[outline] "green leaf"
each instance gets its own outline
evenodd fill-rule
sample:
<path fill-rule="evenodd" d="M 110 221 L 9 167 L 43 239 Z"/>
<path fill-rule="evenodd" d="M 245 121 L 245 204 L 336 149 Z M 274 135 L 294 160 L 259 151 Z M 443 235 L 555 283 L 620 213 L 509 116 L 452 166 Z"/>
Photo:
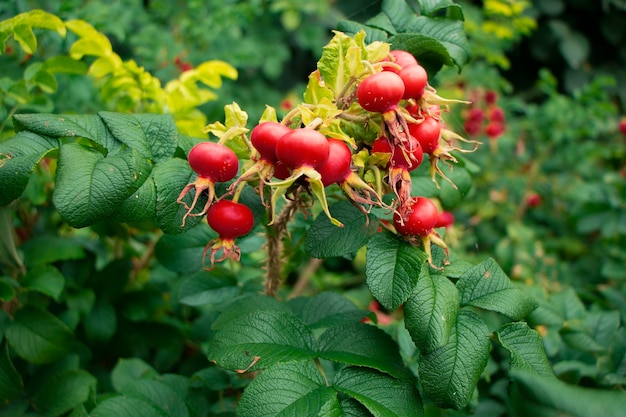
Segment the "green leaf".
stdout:
<path fill-rule="evenodd" d="M 135 417 L 139 416 L 144 417 L 170 417 L 166 413 L 148 402 L 133 398 L 120 397 L 107 398 L 106 400 L 98 404 L 99 405 L 90 412 L 90 417 Z"/>
<path fill-rule="evenodd" d="M 376 233 L 378 228 L 378 222 L 373 218 L 364 214 L 348 201 L 342 201 L 329 206 L 330 214 L 336 219 L 343 223 L 344 227 L 338 227 L 330 222 L 329 218 L 323 212 L 318 216 L 308 231 L 305 242 L 305 249 L 310 256 L 317 258 L 324 258 L 350 255 L 366 244 L 368 239 Z"/>
<path fill-rule="evenodd" d="M 572 417 L 585 417 L 592 416 L 615 417 L 623 416 L 626 405 L 626 393 L 619 391 L 614 391 L 586 388 L 578 386 L 569 385 L 555 378 L 543 377 L 531 371 L 519 369 L 510 373 L 512 381 L 512 389 L 511 396 L 514 409 L 519 417 L 551 417 L 555 416 Z"/>
<path fill-rule="evenodd" d="M 238 320 L 240 316 L 258 311 L 276 310 L 288 314 L 292 314 L 292 311 L 288 308 L 286 303 L 280 302 L 275 298 L 264 295 L 256 294 L 244 294 L 243 296 L 235 300 L 226 308 L 222 312 L 213 323 L 211 327 L 215 330 L 219 329 L 234 320 Z"/>
<path fill-rule="evenodd" d="M 49 296 L 55 300 L 58 302 L 65 286 L 65 278 L 58 269 L 51 265 L 43 265 L 28 270 L 22 279 L 22 286 L 25 290 L 36 291 Z"/>
<path fill-rule="evenodd" d="M 455 329 L 446 345 L 420 358 L 419 367 L 419 372 L 424 392 L 429 399 L 440 408 L 447 408 L 461 409 L 469 404 L 481 374 L 486 366 L 489 357 L 490 339 L 490 333 L 486 324 L 474 313 L 462 310 L 459 314 L 456 323 Z"/>
<path fill-rule="evenodd" d="M 451 332 L 455 325 L 457 315 L 459 311 L 459 306 L 460 299 L 458 291 L 455 286 L 448 278 L 438 275 L 431 275 L 427 268 L 422 268 L 421 274 L 414 290 L 404 306 L 404 318 L 405 326 L 414 342 L 422 354 L 428 354 L 448 343 Z"/>
<path fill-rule="evenodd" d="M 179 302 L 186 305 L 193 306 L 220 305 L 226 300 L 230 301 L 240 295 L 241 289 L 238 287 L 236 279 L 231 275 L 221 274 L 217 271 L 206 271 L 202 270 L 187 277 L 182 283 L 179 289 Z"/>
<path fill-rule="evenodd" d="M 156 220 L 158 225 L 165 233 L 172 234 L 181 233 L 189 230 L 202 221 L 203 216 L 191 216 L 187 217 L 184 228 L 182 225 L 182 220 L 187 210 L 182 204 L 177 202 L 178 197 L 185 186 L 195 180 L 196 175 L 190 167 L 187 161 L 179 158 L 174 158 L 156 165 L 153 174 L 157 194 L 156 211 Z M 193 212 L 195 214 L 200 213 L 207 201 L 207 196 L 205 192 L 199 197 L 196 206 Z M 195 190 L 191 190 L 183 200 L 190 206 L 195 195 Z"/>
<path fill-rule="evenodd" d="M 161 162 L 171 158 L 176 149 L 178 141 L 178 135 L 176 126 L 171 115 L 147 114 L 131 114 L 108 112 L 99 112 L 99 115 L 116 139 L 132 148 L 137 149 L 141 155 L 155 163 Z"/>
<path fill-rule="evenodd" d="M 173 417 L 188 417 L 189 413 L 183 397 L 164 382 L 159 380 L 145 379 L 139 379 L 125 385 L 123 385 L 120 392 L 127 398 L 135 398 L 146 402 L 161 410 L 167 415 Z"/>
<path fill-rule="evenodd" d="M 32 28 L 41 28 L 57 32 L 60 36 L 64 37 L 66 33 L 66 29 L 62 20 L 53 14 L 44 11 L 39 9 L 35 9 L 24 13 L 21 13 L 9 19 L 0 21 L 0 39 L 4 40 L 0 47 L 4 53 L 4 43 L 10 34 L 12 33 L 18 41 L 26 53 L 34 54 L 37 44 L 36 39 L 32 33 Z M 24 33 L 29 31 L 33 35 L 27 34 L 24 40 Z"/>
<path fill-rule="evenodd" d="M 101 343 L 109 341 L 113 336 L 117 329 L 117 316 L 115 308 L 110 304 L 103 302 L 98 302 L 85 317 L 83 321 L 83 325 L 86 337 L 92 342 Z"/>
<path fill-rule="evenodd" d="M 202 253 L 204 248 L 207 244 L 215 235 L 208 225 L 203 223 L 182 234 L 174 235 L 164 235 L 160 238 L 155 247 L 155 254 L 160 263 L 170 270 L 183 273 L 190 273 L 198 271 L 202 269 Z"/>
<path fill-rule="evenodd" d="M 386 374 L 368 368 L 352 367 L 347 367 L 338 372 L 333 382 L 333 387 L 340 392 L 352 397 L 365 406 L 373 415 L 383 417 L 391 417 L 406 416 L 419 417 L 424 415 L 423 404 L 419 393 L 412 382 L 396 379 Z"/>
<path fill-rule="evenodd" d="M 395 310 L 408 299 L 417 283 L 420 272 L 427 258 L 424 252 L 415 248 L 408 243 L 388 233 L 378 233 L 368 241 L 366 255 L 366 282 L 373 295 L 386 309 Z"/>
<path fill-rule="evenodd" d="M 19 283 L 13 279 L 8 277 L 0 276 L 0 300 L 5 301 L 12 301 L 16 294 L 16 289 L 19 288 Z M 0 340 L 1 338 L 1 332 L 0 334 Z"/>
<path fill-rule="evenodd" d="M 151 171 L 151 166 L 145 158 L 132 149 L 125 149 L 104 158 L 99 152 L 78 144 L 71 143 L 62 146 L 59 157 L 56 186 L 53 195 L 53 202 L 64 220 L 73 227 L 79 228 L 91 225 L 112 215 L 118 210 L 120 205 L 142 185 L 148 177 Z"/>
<path fill-rule="evenodd" d="M 120 359 L 111 372 L 111 381 L 116 391 L 120 392 L 123 388 L 125 386 L 133 383 L 139 379 L 149 379 L 158 376 L 158 372 L 148 364 L 139 358 L 131 358 L 129 359 Z"/>
<path fill-rule="evenodd" d="M 29 181 L 31 175 L 34 169 L 42 158 L 59 146 L 58 141 L 28 132 L 21 132 L 4 142 L 0 143 L 0 183 L 3 185 L 0 188 L 0 205 L 6 205 L 22 195 Z"/>
<path fill-rule="evenodd" d="M 337 293 L 333 292 L 323 292 L 311 297 L 305 296 L 299 297 L 289 300 L 287 304 L 292 311 L 311 329 L 321 328 L 350 323 L 363 319 L 369 313 L 359 308 L 351 301 Z"/>
<path fill-rule="evenodd" d="M 16 131 L 28 131 L 45 137 L 54 138 L 73 138 L 80 137 L 88 139 L 99 145 L 110 153 L 119 150 L 121 146 L 121 142 L 116 139 L 107 128 L 100 117 L 96 115 L 46 114 L 19 114 L 14 116 L 14 123 Z"/>
<path fill-rule="evenodd" d="M 60 320 L 49 312 L 28 306 L 17 311 L 13 320 L 6 330 L 6 337 L 10 345 L 19 356 L 34 364 L 48 363 L 61 358 L 69 353 L 74 343 L 74 337 L 72 331 Z"/>
<path fill-rule="evenodd" d="M 334 326 L 325 331 L 318 339 L 319 347 L 319 354 L 321 358 L 346 364 L 373 368 L 399 378 L 405 375 L 406 371 L 397 345 L 389 335 L 382 330 L 372 325 L 358 322 Z"/>
<path fill-rule="evenodd" d="M 58 417 L 86 402 L 91 398 L 95 396 L 97 383 L 97 379 L 85 370 L 77 369 L 71 369 L 62 372 L 54 376 L 35 393 L 33 400 L 36 409 L 46 417 Z"/>
<path fill-rule="evenodd" d="M 0 347 L 0 404 L 7 404 L 20 395 L 24 387 L 22 376 L 17 371 L 12 363 L 7 344 L 3 343 Z"/>
<path fill-rule="evenodd" d="M 60 56 L 54 56 L 50 58 L 43 62 L 42 69 L 52 74 L 60 73 L 82 75 L 86 74 L 88 70 L 87 64 L 81 61 L 77 61 L 67 56 L 58 55 Z"/>
<path fill-rule="evenodd" d="M 120 206 L 119 211 L 115 214 L 114 221 L 118 222 L 137 223 L 147 220 L 155 219 L 156 211 L 157 197 L 156 186 L 152 175 L 140 186 L 140 188 L 124 201 Z"/>
<path fill-rule="evenodd" d="M 500 313 L 514 320 L 520 320 L 525 317 L 538 306 L 537 301 L 519 288 L 515 287 L 500 267 L 493 259 L 489 258 L 470 269 L 460 277 L 457 283 L 457 287 L 461 295 L 461 304 L 465 306 L 472 306 Z"/>
<path fill-rule="evenodd" d="M 236 318 L 227 322 L 220 327 L 212 340 L 208 343 L 206 350 L 209 360 L 214 361 L 218 366 L 241 373 L 248 371 L 266 368 L 276 363 L 291 360 L 299 360 L 312 358 L 316 356 L 317 344 L 312 333 L 299 318 L 290 313 L 277 310 L 258 310 L 242 314 Z"/>
<path fill-rule="evenodd" d="M 328 404 L 337 402 L 336 393 L 332 388 L 327 386 L 324 378 L 311 360 L 306 361 L 295 361 L 278 364 L 264 371 L 250 383 L 244 391 L 237 409 L 237 415 L 243 417 L 291 417 L 322 415 L 320 411 Z"/>
<path fill-rule="evenodd" d="M 365 74 L 365 68 L 363 62 L 363 36 L 359 35 L 352 37 L 340 32 L 335 32 L 333 37 L 323 49 L 322 54 L 318 63 L 318 68 L 325 85 L 332 91 L 335 98 L 341 97 L 345 89 L 346 85 Z"/>
<path fill-rule="evenodd" d="M 520 369 L 526 371 L 532 371 L 542 376 L 554 376 L 551 366 L 544 349 L 542 340 L 538 332 L 528 327 L 527 323 L 517 322 L 504 324 L 496 333 L 500 344 L 511 354 L 509 368 L 512 371 Z"/>
<path fill-rule="evenodd" d="M 70 238 L 55 236 L 42 235 L 33 237 L 26 241 L 20 248 L 24 255 L 24 261 L 27 266 L 32 268 L 39 265 L 53 263 L 58 261 L 83 259 L 86 255 L 84 248 L 79 241 Z"/>

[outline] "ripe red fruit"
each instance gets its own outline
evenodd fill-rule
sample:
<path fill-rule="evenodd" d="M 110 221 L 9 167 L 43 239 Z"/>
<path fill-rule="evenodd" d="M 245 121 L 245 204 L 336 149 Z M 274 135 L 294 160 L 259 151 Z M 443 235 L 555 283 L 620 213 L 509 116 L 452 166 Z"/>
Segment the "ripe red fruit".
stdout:
<path fill-rule="evenodd" d="M 455 219 L 454 215 L 450 212 L 448 211 L 444 211 L 440 213 L 435 226 L 436 228 L 445 227 L 451 226 L 454 223 Z"/>
<path fill-rule="evenodd" d="M 238 171 L 239 166 L 239 162 L 235 153 L 229 148 L 222 144 L 210 142 L 200 142 L 191 149 L 188 156 L 188 162 L 191 168 L 201 177 L 209 179 L 215 182 L 225 182 L 234 178 Z"/>
<path fill-rule="evenodd" d="M 467 116 L 467 120 L 477 121 L 481 124 L 484 119 L 484 112 L 481 108 L 477 107 L 472 107 L 469 111 Z"/>
<path fill-rule="evenodd" d="M 410 66 L 419 64 L 414 56 L 410 53 L 406 51 L 402 50 L 391 50 L 390 53 L 392 60 L 403 69 Z M 389 66 L 384 68 L 385 70 L 397 73 L 401 71 L 394 67 Z"/>
<path fill-rule="evenodd" d="M 489 90 L 485 93 L 485 97 L 484 97 L 486 105 L 495 105 L 498 99 L 498 93 L 493 90 Z"/>
<path fill-rule="evenodd" d="M 505 114 L 502 108 L 500 107 L 494 107 L 489 110 L 489 118 L 490 122 L 503 123 L 505 119 Z"/>
<path fill-rule="evenodd" d="M 393 218 L 393 224 L 398 233 L 404 236 L 421 237 L 428 236 L 433 230 L 437 223 L 439 216 L 437 208 L 431 200 L 425 197 L 413 197 L 408 203 L 409 206 L 405 218 L 401 218 L 400 214 L 396 212 Z"/>
<path fill-rule="evenodd" d="M 268 121 L 259 124 L 253 128 L 250 134 L 250 140 L 255 149 L 259 152 L 261 159 L 274 164 L 278 159 L 276 155 L 276 145 L 281 138 L 286 134 L 293 130 L 279 122 Z"/>
<path fill-rule="evenodd" d="M 212 229 L 218 233 L 219 237 L 209 242 L 204 249 L 202 262 L 203 268 L 208 270 L 213 269 L 215 262 L 220 262 L 226 259 L 232 259 L 236 261 L 240 260 L 240 249 L 235 243 L 235 239 L 249 233 L 254 228 L 254 216 L 250 208 L 244 204 L 228 200 L 220 200 L 211 206 L 206 215 L 207 222 Z M 210 253 L 210 267 L 205 267 L 205 259 L 208 253 Z"/>
<path fill-rule="evenodd" d="M 542 199 L 540 195 L 536 193 L 532 193 L 526 197 L 526 204 L 530 207 L 534 208 L 542 204 Z"/>
<path fill-rule="evenodd" d="M 428 75 L 425 69 L 420 64 L 415 64 L 402 69 L 398 74 L 404 83 L 405 90 L 402 99 L 409 99 L 413 98 L 419 100 L 423 95 L 428 82 Z"/>
<path fill-rule="evenodd" d="M 215 183 L 228 181 L 234 178 L 239 169 L 239 162 L 235 153 L 229 148 L 222 144 L 210 142 L 200 142 L 191 149 L 188 156 L 188 162 L 190 167 L 198 174 L 198 178 L 184 187 L 178 197 L 177 202 L 183 205 L 187 210 L 182 219 L 182 226 L 184 227 L 187 216 L 200 216 L 205 214 L 215 198 Z M 204 191 L 208 191 L 208 199 L 202 211 L 192 214 L 199 197 Z M 195 193 L 191 205 L 188 205 L 183 199 L 192 189 L 194 189 Z"/>
<path fill-rule="evenodd" d="M 316 168 L 320 166 L 327 160 L 329 153 L 329 146 L 328 139 L 321 133 L 313 129 L 299 128 L 292 131 L 282 136 L 276 145 L 276 156 L 286 167 L 293 170 L 304 167 Z"/>
<path fill-rule="evenodd" d="M 399 146 L 394 145 L 385 137 L 380 137 L 373 142 L 372 147 L 372 153 L 387 153 L 392 154 L 385 168 L 394 167 L 403 168 L 408 171 L 412 171 L 420 166 L 423 160 L 423 150 L 417 139 L 411 136 L 405 154 Z"/>
<path fill-rule="evenodd" d="M 373 112 L 384 113 L 394 109 L 402 98 L 404 94 L 405 88 L 403 80 L 397 73 L 387 71 L 373 74 L 364 79 L 357 88 L 357 101 L 365 110 Z"/>
<path fill-rule="evenodd" d="M 426 116 L 421 123 L 409 123 L 408 125 L 410 134 L 419 142 L 424 153 L 433 154 L 439 147 L 439 141 L 441 133 L 441 126 L 438 120 L 430 116 Z"/>
<path fill-rule="evenodd" d="M 622 118 L 619 123 L 618 126 L 619 131 L 623 134 L 626 135 L 626 117 L 624 118 Z"/>
<path fill-rule="evenodd" d="M 211 206 L 206 215 L 209 226 L 219 235 L 221 239 L 234 239 L 246 235 L 252 230 L 254 223 L 254 217 L 250 208 L 244 204 L 227 200 L 220 200 Z"/>
<path fill-rule="evenodd" d="M 505 127 L 504 129 L 504 124 L 497 122 L 490 122 L 485 128 L 485 132 L 487 136 L 491 139 L 495 139 L 502 135 L 504 133 Z"/>
<path fill-rule="evenodd" d="M 352 153 L 348 145 L 340 140 L 331 138 L 328 139 L 329 147 L 329 156 L 325 163 L 318 167 L 317 170 L 321 175 L 321 181 L 325 187 L 345 179 L 351 173 Z"/>

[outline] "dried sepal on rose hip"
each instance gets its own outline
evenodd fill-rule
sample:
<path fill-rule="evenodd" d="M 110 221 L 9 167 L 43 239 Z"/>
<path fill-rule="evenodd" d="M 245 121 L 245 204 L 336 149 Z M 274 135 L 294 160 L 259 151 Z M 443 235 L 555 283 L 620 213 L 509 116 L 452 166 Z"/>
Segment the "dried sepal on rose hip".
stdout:
<path fill-rule="evenodd" d="M 203 269 L 208 270 L 213 269 L 216 262 L 221 262 L 227 259 L 231 259 L 235 261 L 240 261 L 240 250 L 235 241 L 238 238 L 246 235 L 251 232 L 254 226 L 254 216 L 251 209 L 245 204 L 234 201 L 224 199 L 220 199 L 210 206 L 206 215 L 207 223 L 214 231 L 218 233 L 218 238 L 210 241 L 204 248 L 202 262 Z M 205 260 L 208 255 L 210 262 L 210 266 L 206 266 Z"/>
<path fill-rule="evenodd" d="M 187 211 L 183 217 L 182 222 L 182 227 L 184 227 L 187 216 L 201 216 L 207 213 L 207 211 L 215 198 L 215 184 L 221 182 L 226 182 L 231 180 L 237 175 L 239 167 L 239 162 L 235 153 L 229 148 L 223 144 L 206 141 L 196 144 L 190 151 L 188 157 L 188 162 L 193 171 L 197 174 L 197 178 L 193 181 L 185 186 L 177 198 L 177 202 L 183 205 Z M 203 209 L 199 212 L 193 212 L 199 197 L 205 190 L 208 194 L 208 199 Z M 183 199 L 192 189 L 194 193 L 192 204 L 188 205 Z"/>
<path fill-rule="evenodd" d="M 416 245 L 421 243 L 428 258 L 429 265 L 434 268 L 441 269 L 433 263 L 431 245 L 434 244 L 441 247 L 448 255 L 448 247 L 435 229 L 437 225 L 440 215 L 434 202 L 426 197 L 417 196 L 411 198 L 406 204 L 408 205 L 402 211 L 405 215 L 401 215 L 399 211 L 396 211 L 393 218 L 393 225 L 397 233 L 403 236 L 411 243 Z"/>

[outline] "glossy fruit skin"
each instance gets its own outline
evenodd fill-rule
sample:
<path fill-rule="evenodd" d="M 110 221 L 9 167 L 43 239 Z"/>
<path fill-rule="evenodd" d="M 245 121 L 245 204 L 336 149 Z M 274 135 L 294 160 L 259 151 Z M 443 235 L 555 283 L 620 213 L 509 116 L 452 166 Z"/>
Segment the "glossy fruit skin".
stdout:
<path fill-rule="evenodd" d="M 444 227 L 448 227 L 454 224 L 455 218 L 455 217 L 451 212 L 447 211 L 444 211 L 439 214 L 439 216 L 435 225 L 436 228 Z"/>
<path fill-rule="evenodd" d="M 393 223 L 398 233 L 404 236 L 421 237 L 428 236 L 436 226 L 439 216 L 437 208 L 431 200 L 425 197 L 412 197 L 410 209 L 406 219 L 402 222 L 398 213 L 394 214 Z"/>
<path fill-rule="evenodd" d="M 191 149 L 188 156 L 188 162 L 190 166 L 200 177 L 207 178 L 215 182 L 225 182 L 231 180 L 238 173 L 239 163 L 237 156 L 231 149 L 221 144 L 210 142 L 200 142 Z"/>
<path fill-rule="evenodd" d="M 325 187 L 345 179 L 351 173 L 352 153 L 348 145 L 344 142 L 338 139 L 328 138 L 329 148 L 329 156 L 325 163 L 318 167 L 317 170 L 321 175 L 322 182 Z"/>
<path fill-rule="evenodd" d="M 439 140 L 441 133 L 441 126 L 438 120 L 430 116 L 426 116 L 422 122 L 417 124 L 412 122 L 408 124 L 410 133 L 420 144 L 424 153 L 432 154 L 439 146 Z"/>
<path fill-rule="evenodd" d="M 221 239 L 233 239 L 247 234 L 251 231 L 254 225 L 254 217 L 250 208 L 244 204 L 227 200 L 219 200 L 210 207 L 206 215 L 209 226 L 219 235 Z"/>
<path fill-rule="evenodd" d="M 328 139 L 322 134 L 316 130 L 304 128 L 298 128 L 282 136 L 276 146 L 276 154 L 278 159 L 288 168 L 293 170 L 303 167 L 307 167 L 316 168 L 323 164 L 328 159 L 329 151 L 329 146 Z"/>
<path fill-rule="evenodd" d="M 267 121 L 259 124 L 253 128 L 250 134 L 250 140 L 255 149 L 259 152 L 261 159 L 273 164 L 277 161 L 276 150 L 276 145 L 282 136 L 292 131 L 292 129 L 280 123 L 272 121 Z"/>
<path fill-rule="evenodd" d="M 423 161 L 423 155 L 424 153 L 422 148 L 418 141 L 414 138 L 410 137 L 408 151 L 406 155 L 397 147 L 385 168 L 389 168 L 391 166 L 404 168 L 408 171 L 411 171 L 419 167 Z M 392 153 L 392 145 L 386 137 L 377 138 L 372 145 L 372 153 Z"/>
<path fill-rule="evenodd" d="M 428 82 L 428 75 L 425 69 L 420 64 L 415 64 L 402 69 L 398 74 L 404 82 L 405 90 L 402 99 L 420 99 L 423 95 Z"/>
<path fill-rule="evenodd" d="M 405 68 L 413 65 L 417 65 L 419 63 L 414 56 L 410 53 L 406 51 L 402 50 L 391 50 L 390 53 L 394 60 L 393 62 L 397 64 L 402 68 Z M 396 68 L 392 67 L 385 67 L 385 70 L 397 73 L 401 71 Z"/>
<path fill-rule="evenodd" d="M 388 71 L 381 72 L 370 75 L 362 81 L 357 88 L 357 102 L 367 111 L 383 113 L 395 108 L 404 95 L 404 83 L 398 74 Z"/>

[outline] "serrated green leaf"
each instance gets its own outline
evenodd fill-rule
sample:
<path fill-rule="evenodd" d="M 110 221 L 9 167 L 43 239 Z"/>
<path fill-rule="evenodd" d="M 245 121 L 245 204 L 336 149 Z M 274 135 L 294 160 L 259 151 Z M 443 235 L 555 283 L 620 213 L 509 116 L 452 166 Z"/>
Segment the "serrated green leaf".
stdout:
<path fill-rule="evenodd" d="M 461 305 L 469 305 L 500 313 L 514 320 L 520 320 L 525 317 L 538 306 L 537 301 L 520 289 L 514 286 L 501 268 L 493 259 L 489 258 L 470 269 L 460 277 L 456 285 L 461 295 Z"/>
<path fill-rule="evenodd" d="M 527 323 L 518 322 L 504 324 L 496 333 L 498 339 L 501 344 L 511 355 L 509 365 L 509 369 L 513 371 L 518 369 L 536 372 L 540 376 L 554 376 L 550 363 L 545 352 L 541 338 L 538 332 L 528 327 Z"/>
<path fill-rule="evenodd" d="M 49 312 L 32 307 L 24 307 L 16 312 L 14 319 L 6 330 L 6 337 L 10 345 L 19 356 L 32 363 L 39 364 L 48 363 L 61 358 L 69 352 L 74 342 L 74 337 L 72 332 L 65 323 Z"/>
<path fill-rule="evenodd" d="M 404 305 L 405 326 L 414 342 L 422 354 L 428 354 L 448 343 L 451 332 L 455 325 L 456 319 L 460 306 L 460 298 L 459 293 L 455 286 L 448 278 L 438 275 L 431 275 L 427 268 L 423 268 L 414 291 Z"/>
<path fill-rule="evenodd" d="M 154 218 L 156 214 L 156 202 L 157 200 L 156 187 L 153 176 L 149 176 L 146 180 L 138 189 L 121 204 L 117 213 L 115 214 L 114 221 L 119 222 L 132 223 L 136 223 Z"/>
<path fill-rule="evenodd" d="M 379 29 L 373 24 L 365 24 L 353 21 L 343 20 L 337 23 L 337 28 L 338 30 L 347 34 L 353 35 L 363 30 L 366 34 L 366 42 L 371 43 L 377 41 L 385 42 L 388 38 L 388 34 L 385 30 Z"/>
<path fill-rule="evenodd" d="M 454 187 L 449 181 L 441 181 L 440 187 L 439 198 L 444 209 L 446 210 L 450 210 L 454 208 L 464 201 L 472 186 L 472 179 L 468 171 L 463 168 L 458 166 L 450 167 L 445 164 L 441 168 L 443 173 L 454 183 Z"/>
<path fill-rule="evenodd" d="M 237 415 L 243 417 L 285 417 L 290 416 L 294 417 L 320 415 L 320 411 L 331 403 L 337 403 L 336 392 L 332 388 L 327 386 L 324 378 L 311 360 L 306 361 L 293 361 L 276 365 L 264 371 L 250 383 L 243 393 L 237 409 Z"/>
<path fill-rule="evenodd" d="M 155 254 L 160 263 L 169 269 L 173 271 L 184 273 L 190 273 L 198 271 L 202 269 L 202 253 L 204 248 L 211 239 L 215 237 L 215 233 L 205 224 L 203 223 L 182 234 L 172 235 L 162 235 L 155 247 Z"/>
<path fill-rule="evenodd" d="M 310 328 L 314 329 L 356 322 L 364 318 L 369 313 L 359 308 L 351 301 L 337 293 L 333 292 L 323 292 L 311 297 L 299 297 L 289 300 L 287 304 L 292 311 Z"/>
<path fill-rule="evenodd" d="M 519 417 L 551 417 L 556 416 L 579 417 L 597 416 L 610 417 L 618 417 L 623 416 L 626 405 L 626 394 L 622 391 L 614 391 L 586 388 L 578 386 L 569 385 L 555 378 L 541 376 L 531 371 L 519 369 L 510 373 L 512 381 L 512 389 L 511 396 L 514 409 Z"/>
<path fill-rule="evenodd" d="M 73 227 L 79 228 L 88 226 L 115 214 L 121 204 L 143 184 L 150 174 L 151 167 L 147 160 L 134 149 L 125 149 L 104 158 L 99 152 L 78 144 L 71 143 L 62 146 L 59 158 L 56 185 L 53 194 L 53 201 L 62 218 Z"/>
<path fill-rule="evenodd" d="M 155 163 L 161 162 L 170 159 L 176 149 L 178 141 L 178 132 L 174 121 L 171 115 L 149 114 L 131 114 L 108 112 L 98 112 L 99 115 L 116 139 L 132 148 L 137 149 L 141 155 Z"/>
<path fill-rule="evenodd" d="M 120 392 L 127 398 L 135 398 L 146 402 L 161 410 L 167 415 L 171 417 L 188 417 L 189 413 L 183 397 L 163 381 L 148 379 L 141 379 L 130 382 L 122 387 Z"/>
<path fill-rule="evenodd" d="M 318 349 L 311 330 L 307 328 L 301 320 L 291 313 L 277 310 L 263 310 L 249 312 L 225 323 L 217 331 L 214 337 L 207 345 L 206 352 L 209 360 L 214 361 L 217 365 L 233 371 L 242 372 L 266 368 L 278 362 L 314 358 Z"/>
<path fill-rule="evenodd" d="M 106 399 L 93 409 L 89 415 L 92 417 L 135 417 L 139 416 L 144 417 L 169 417 L 168 414 L 149 403 L 135 398 L 128 398 L 120 396 Z"/>
<path fill-rule="evenodd" d="M 310 256 L 318 258 L 324 258 L 349 255 L 355 252 L 366 243 L 369 238 L 377 233 L 378 223 L 372 215 L 368 216 L 361 212 L 348 201 L 342 201 L 329 206 L 330 213 L 336 219 L 343 223 L 344 227 L 336 227 L 324 213 L 319 214 L 307 233 L 305 244 L 305 249 Z"/>
<path fill-rule="evenodd" d="M 182 233 L 191 229 L 203 220 L 203 216 L 191 216 L 187 217 L 184 228 L 182 225 L 182 220 L 187 210 L 182 204 L 177 202 L 178 197 L 186 185 L 194 181 L 197 176 L 189 166 L 188 161 L 178 158 L 174 158 L 156 165 L 153 174 L 157 194 L 156 215 L 156 220 L 158 225 L 165 233 L 172 234 Z M 192 214 L 200 213 L 207 201 L 207 197 L 206 193 L 202 193 L 199 197 Z M 183 199 L 190 206 L 195 195 L 195 190 L 191 190 Z"/>
<path fill-rule="evenodd" d="M 87 371 L 80 369 L 71 369 L 62 372 L 54 376 L 35 393 L 33 400 L 35 407 L 43 416 L 50 417 L 57 417 L 62 415 L 76 407 L 86 402 L 95 395 L 97 383 L 97 379 Z"/>
<path fill-rule="evenodd" d="M 474 313 L 462 310 L 458 315 L 455 328 L 451 335 L 447 344 L 427 355 L 421 356 L 419 364 L 419 372 L 424 392 L 430 400 L 439 407 L 446 408 L 462 409 L 469 404 L 481 374 L 486 366 L 489 357 L 490 339 L 490 333 L 486 324 Z"/>
<path fill-rule="evenodd" d="M 459 20 L 463 20 L 463 14 L 462 7 L 451 0 L 418 0 L 420 7 L 420 14 L 435 17 L 442 17 L 442 11 L 445 11 L 445 16 L 449 18 Z"/>
<path fill-rule="evenodd" d="M 111 381 L 116 391 L 120 392 L 123 388 L 125 386 L 133 383 L 139 379 L 149 379 L 158 376 L 158 372 L 151 366 L 144 361 L 138 358 L 131 358 L 127 359 L 120 359 L 111 372 Z"/>
<path fill-rule="evenodd" d="M 325 331 L 318 339 L 319 347 L 319 356 L 324 359 L 352 365 L 370 367 L 398 378 L 405 376 L 405 368 L 397 345 L 389 335 L 382 330 L 372 325 L 357 322 L 334 326 Z"/>
<path fill-rule="evenodd" d="M 363 405 L 374 415 L 378 417 L 387 417 L 410 416 L 419 417 L 424 415 L 423 404 L 419 393 L 413 384 L 409 381 L 396 379 L 388 375 L 372 369 L 356 367 L 347 367 L 338 372 L 333 382 L 333 387 L 339 391 L 353 398 Z"/>
<path fill-rule="evenodd" d="M 408 299 L 417 283 L 420 272 L 427 258 L 426 254 L 422 251 L 417 249 L 405 241 L 387 233 L 378 233 L 368 241 L 366 255 L 366 283 L 374 296 L 384 307 L 390 310 L 395 310 Z"/>
<path fill-rule="evenodd" d="M 88 139 L 101 146 L 110 153 L 119 150 L 122 143 L 115 139 L 100 117 L 96 115 L 74 115 L 64 114 L 62 115 L 41 113 L 43 114 L 19 114 L 14 116 L 14 124 L 16 131 L 29 131 L 45 137 L 54 138 L 71 138 L 80 137 Z"/>
<path fill-rule="evenodd" d="M 242 288 L 238 287 L 236 279 L 231 275 L 220 274 L 218 271 L 206 271 L 202 270 L 187 277 L 180 286 L 178 295 L 180 303 L 191 306 L 218 305 L 222 303 L 226 300 L 230 301 L 239 296 Z"/>
<path fill-rule="evenodd" d="M 217 330 L 221 328 L 233 320 L 237 320 L 240 316 L 257 311 L 275 310 L 289 314 L 293 313 L 288 307 L 286 303 L 279 302 L 277 299 L 264 295 L 260 295 L 244 294 L 243 296 L 235 300 L 226 308 L 222 312 L 212 324 L 212 329 Z"/>
<path fill-rule="evenodd" d="M 37 267 L 29 269 L 22 279 L 22 286 L 24 290 L 31 291 L 36 291 L 49 296 L 58 302 L 65 286 L 65 278 L 57 268 L 51 265 L 42 265 Z"/>
<path fill-rule="evenodd" d="M 0 347 L 0 404 L 7 404 L 20 395 L 24 387 L 22 376 L 18 373 L 11 360 L 7 344 L 3 343 Z"/>
<path fill-rule="evenodd" d="M 59 146 L 58 141 L 28 132 L 20 132 L 7 141 L 0 143 L 0 183 L 3 185 L 0 188 L 0 206 L 6 205 L 22 195 L 27 185 L 33 170 L 43 157 Z"/>

